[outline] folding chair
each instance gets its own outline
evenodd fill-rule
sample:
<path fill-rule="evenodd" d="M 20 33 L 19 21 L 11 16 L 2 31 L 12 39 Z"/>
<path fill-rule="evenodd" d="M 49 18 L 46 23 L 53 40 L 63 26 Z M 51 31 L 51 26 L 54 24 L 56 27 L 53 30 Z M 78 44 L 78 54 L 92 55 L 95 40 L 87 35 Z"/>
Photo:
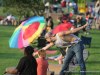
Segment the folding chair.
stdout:
<path fill-rule="evenodd" d="M 38 37 L 37 42 L 32 43 L 35 44 L 37 44 L 37 46 L 35 45 L 32 45 L 36 47 L 41 47 L 39 48 L 47 46 L 46 45 L 46 39 L 43 37 Z"/>
<path fill-rule="evenodd" d="M 90 48 L 91 42 L 92 37 L 81 36 L 81 41 L 82 39 L 83 44 L 88 45 L 89 45 L 89 49 Z"/>

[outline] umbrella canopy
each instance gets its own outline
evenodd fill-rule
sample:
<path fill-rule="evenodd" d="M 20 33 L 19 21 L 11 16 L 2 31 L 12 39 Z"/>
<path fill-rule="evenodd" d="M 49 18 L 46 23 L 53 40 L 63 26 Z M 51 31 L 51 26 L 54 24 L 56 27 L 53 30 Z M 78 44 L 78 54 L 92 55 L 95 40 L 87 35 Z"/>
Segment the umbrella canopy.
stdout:
<path fill-rule="evenodd" d="M 12 48 L 22 48 L 28 46 L 32 41 L 33 43 L 34 39 L 38 38 L 41 34 L 45 25 L 44 17 L 40 17 L 34 16 L 36 17 L 33 17 L 21 23 L 15 30 L 9 41 L 9 46 Z"/>
<path fill-rule="evenodd" d="M 61 23 L 61 24 L 56 26 L 52 31 L 53 34 L 57 34 L 59 32 L 69 30 L 73 25 L 70 23 Z"/>

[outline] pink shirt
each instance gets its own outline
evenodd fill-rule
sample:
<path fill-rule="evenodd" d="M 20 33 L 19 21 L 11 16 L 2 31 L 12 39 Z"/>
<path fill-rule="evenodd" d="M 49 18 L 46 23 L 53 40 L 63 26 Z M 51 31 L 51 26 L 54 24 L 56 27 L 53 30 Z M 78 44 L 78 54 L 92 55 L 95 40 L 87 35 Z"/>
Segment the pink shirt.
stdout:
<path fill-rule="evenodd" d="M 89 12 L 91 12 L 92 11 L 92 7 L 89 7 Z"/>
<path fill-rule="evenodd" d="M 37 75 L 47 75 L 48 62 L 45 58 L 45 60 L 42 58 L 36 58 L 37 64 Z"/>

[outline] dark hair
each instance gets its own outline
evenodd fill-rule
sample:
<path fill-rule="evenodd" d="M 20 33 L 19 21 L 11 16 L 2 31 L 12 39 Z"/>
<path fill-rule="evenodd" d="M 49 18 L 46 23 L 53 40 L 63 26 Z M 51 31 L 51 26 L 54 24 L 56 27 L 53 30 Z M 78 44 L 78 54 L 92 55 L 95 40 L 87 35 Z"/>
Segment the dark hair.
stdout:
<path fill-rule="evenodd" d="M 89 15 L 91 13 L 87 12 L 86 15 Z"/>
<path fill-rule="evenodd" d="M 38 63 L 34 62 L 34 59 L 36 61 L 34 57 L 32 55 L 34 51 L 32 46 L 28 46 L 25 48 L 25 52 L 29 59 L 31 64 L 30 75 L 34 74 L 33 73 L 36 75 L 37 75 L 37 69 L 37 65 L 34 65 Z M 36 73 L 35 73 L 35 72 L 36 72 Z"/>
<path fill-rule="evenodd" d="M 98 8 L 99 4 L 99 2 L 97 5 Z"/>
<path fill-rule="evenodd" d="M 65 56 L 66 54 L 66 52 L 64 51 L 62 51 L 62 56 Z"/>

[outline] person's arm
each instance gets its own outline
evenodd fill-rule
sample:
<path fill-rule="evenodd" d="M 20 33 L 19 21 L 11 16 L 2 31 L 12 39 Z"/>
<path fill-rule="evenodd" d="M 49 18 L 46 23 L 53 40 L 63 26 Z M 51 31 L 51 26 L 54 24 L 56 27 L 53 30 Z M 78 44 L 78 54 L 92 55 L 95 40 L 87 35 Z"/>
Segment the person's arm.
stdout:
<path fill-rule="evenodd" d="M 7 74 L 17 74 L 17 73 L 22 71 L 24 66 L 24 64 L 26 60 L 24 57 L 22 58 L 21 58 L 19 62 L 17 67 L 11 72 L 7 72 Z"/>
<path fill-rule="evenodd" d="M 65 35 L 72 34 L 82 29 L 87 27 L 89 25 L 86 24 L 82 26 L 68 31 L 63 31 L 58 33 L 60 34 L 57 34 L 61 37 Z"/>
<path fill-rule="evenodd" d="M 52 42 L 46 46 L 41 49 L 46 50 L 53 46 L 55 44 Z"/>
<path fill-rule="evenodd" d="M 46 46 L 41 49 L 46 50 L 53 46 L 55 44 L 52 42 Z M 34 52 L 33 55 L 34 56 L 38 54 L 38 52 Z"/>
<path fill-rule="evenodd" d="M 12 72 L 8 72 L 5 74 L 17 74 L 18 72 L 17 68 L 16 70 L 15 68 Z"/>
<path fill-rule="evenodd" d="M 60 60 L 64 58 L 65 57 L 61 54 L 58 58 L 52 60 L 56 61 Z"/>

